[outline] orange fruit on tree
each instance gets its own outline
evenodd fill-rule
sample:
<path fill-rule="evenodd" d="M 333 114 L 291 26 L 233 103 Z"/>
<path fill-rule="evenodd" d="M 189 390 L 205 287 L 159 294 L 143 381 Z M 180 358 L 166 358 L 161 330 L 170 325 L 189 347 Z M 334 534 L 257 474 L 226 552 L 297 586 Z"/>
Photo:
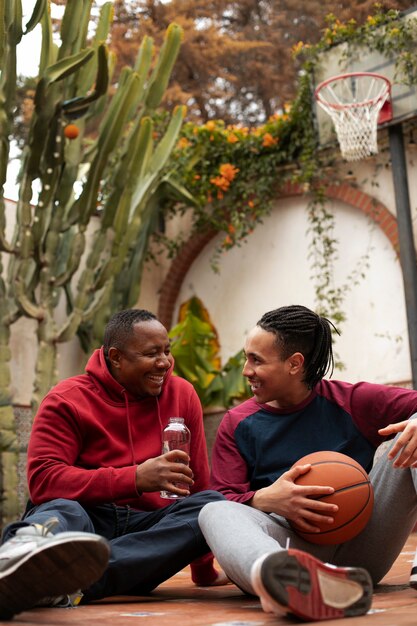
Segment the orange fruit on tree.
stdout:
<path fill-rule="evenodd" d="M 68 124 L 64 129 L 64 134 L 66 138 L 70 139 L 74 139 L 78 137 L 80 131 L 79 130 L 78 126 L 74 124 Z"/>

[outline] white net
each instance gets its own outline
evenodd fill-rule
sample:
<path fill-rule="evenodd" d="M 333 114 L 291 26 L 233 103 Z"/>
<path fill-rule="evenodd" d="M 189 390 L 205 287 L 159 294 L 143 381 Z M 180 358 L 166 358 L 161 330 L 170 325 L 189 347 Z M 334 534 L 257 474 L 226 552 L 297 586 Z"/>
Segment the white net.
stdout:
<path fill-rule="evenodd" d="M 378 118 L 381 110 L 390 93 L 389 82 L 383 77 L 373 74 L 349 74 L 336 77 L 321 84 L 316 91 L 316 97 L 319 104 L 332 118 L 339 143 L 342 155 L 347 161 L 356 161 L 378 153 L 377 139 L 377 132 Z"/>

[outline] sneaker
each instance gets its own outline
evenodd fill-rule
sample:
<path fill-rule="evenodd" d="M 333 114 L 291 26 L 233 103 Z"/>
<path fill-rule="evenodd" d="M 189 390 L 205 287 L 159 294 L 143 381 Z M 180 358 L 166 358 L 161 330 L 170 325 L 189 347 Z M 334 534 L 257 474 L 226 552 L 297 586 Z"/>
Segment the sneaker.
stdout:
<path fill-rule="evenodd" d="M 410 575 L 410 579 L 409 583 L 412 588 L 417 589 L 417 551 L 416 554 L 414 558 L 413 564 Z"/>
<path fill-rule="evenodd" d="M 359 568 L 338 567 L 324 563 L 307 553 L 292 548 L 263 556 L 257 559 L 252 567 L 251 574 L 252 584 L 260 599 L 264 611 L 281 615 L 289 612 L 306 621 L 332 619 L 363 615 L 369 610 L 372 600 L 373 587 L 371 579 L 367 571 Z"/>
<path fill-rule="evenodd" d="M 32 525 L 19 528 L 14 536 L 0 547 L 0 620 L 10 619 L 16 614 L 43 604 L 46 598 L 50 598 L 49 605 L 53 605 L 53 599 L 77 592 L 81 589 L 87 588 L 101 577 L 107 567 L 110 551 L 108 542 L 102 537 L 93 533 L 77 532 L 63 532 L 52 535 L 51 530 L 58 521 L 53 518 L 44 525 Z"/>
<path fill-rule="evenodd" d="M 61 608 L 75 608 L 80 603 L 83 596 L 83 594 L 80 590 L 72 594 L 61 595 L 56 597 L 50 597 L 44 598 L 36 604 L 36 608 L 44 607 Z"/>

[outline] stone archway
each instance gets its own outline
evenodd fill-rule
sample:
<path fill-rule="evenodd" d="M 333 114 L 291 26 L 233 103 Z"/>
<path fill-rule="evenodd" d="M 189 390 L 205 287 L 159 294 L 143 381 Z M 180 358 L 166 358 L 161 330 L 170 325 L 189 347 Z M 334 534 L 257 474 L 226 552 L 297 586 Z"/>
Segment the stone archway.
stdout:
<path fill-rule="evenodd" d="M 204 247 L 218 234 L 213 228 L 201 233 L 193 233 L 180 249 L 176 257 L 172 262 L 162 285 L 158 308 L 158 317 L 167 328 L 171 327 L 174 309 L 182 283 L 189 269 Z M 399 253 L 399 246 L 397 221 L 387 207 L 365 192 L 346 183 L 328 186 L 325 192 L 328 199 L 339 200 L 358 209 L 372 219 L 385 234 L 397 254 Z M 288 182 L 279 191 L 278 199 L 289 197 L 306 195 L 300 185 Z"/>

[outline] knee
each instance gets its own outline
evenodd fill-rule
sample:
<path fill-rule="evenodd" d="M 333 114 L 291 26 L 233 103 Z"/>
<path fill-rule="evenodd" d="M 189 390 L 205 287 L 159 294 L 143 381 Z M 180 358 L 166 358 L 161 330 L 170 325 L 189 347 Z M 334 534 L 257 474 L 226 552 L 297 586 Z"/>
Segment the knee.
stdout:
<path fill-rule="evenodd" d="M 198 520 L 199 524 L 202 529 L 206 528 L 222 518 L 224 513 L 226 513 L 231 509 L 233 509 L 236 503 L 223 499 L 223 501 L 213 501 L 206 504 L 201 510 L 199 514 Z"/>
<path fill-rule="evenodd" d="M 87 512 L 78 501 L 71 500 L 62 498 L 58 498 L 35 506 L 25 514 L 24 521 L 27 523 L 33 523 L 44 524 L 53 517 L 57 518 L 58 523 L 54 528 L 54 533 L 72 530 L 87 532 L 94 532 L 94 528 L 91 520 Z"/>
<path fill-rule="evenodd" d="M 210 503 L 218 501 L 226 501 L 226 500 L 225 496 L 221 493 L 217 491 L 211 490 L 205 490 L 207 491 L 202 492 L 206 497 L 208 501 L 208 503 Z"/>
<path fill-rule="evenodd" d="M 73 513 L 77 513 L 81 514 L 84 510 L 80 503 L 76 501 L 63 498 L 58 498 L 39 504 L 35 505 L 30 509 L 28 510 L 28 514 L 32 514 L 33 512 L 48 511 L 64 511 Z"/>
<path fill-rule="evenodd" d="M 53 508 L 64 508 L 77 509 L 81 509 L 82 507 L 78 501 L 66 499 L 64 498 L 58 498 L 46 503 L 48 504 Z"/>
<path fill-rule="evenodd" d="M 225 496 L 219 492 L 212 490 L 206 490 L 193 494 L 193 499 L 201 505 L 199 506 L 204 506 L 209 503 L 220 501 L 225 501 Z"/>

